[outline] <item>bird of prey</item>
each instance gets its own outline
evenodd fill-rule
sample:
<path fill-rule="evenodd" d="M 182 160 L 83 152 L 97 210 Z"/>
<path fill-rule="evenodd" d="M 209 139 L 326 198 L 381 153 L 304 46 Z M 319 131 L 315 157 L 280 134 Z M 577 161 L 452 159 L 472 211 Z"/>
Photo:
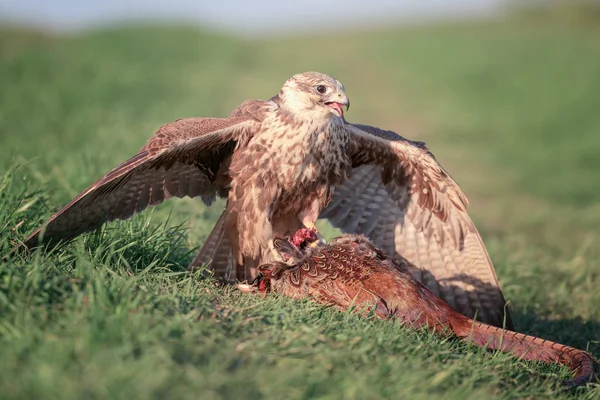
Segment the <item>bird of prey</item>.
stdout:
<path fill-rule="evenodd" d="M 468 202 L 465 194 L 422 142 L 411 141 L 391 131 L 346 122 L 344 115 L 350 104 L 343 85 L 333 77 L 317 72 L 308 72 L 291 76 L 278 93 L 268 101 L 249 100 L 242 103 L 226 118 L 185 118 L 163 125 L 134 156 L 112 170 L 76 197 L 26 238 L 22 246 L 30 248 L 42 243 L 68 240 L 112 220 L 123 219 L 172 197 L 199 197 L 209 206 L 217 196 L 227 198 L 227 206 L 190 267 L 209 263 L 217 277 L 229 280 L 252 280 L 259 265 L 274 259 L 273 237 L 289 235 L 301 227 L 314 228 L 317 218 L 325 218 L 344 232 L 362 233 L 388 253 L 401 255 L 417 266 L 412 271 L 418 279 L 457 310 L 466 315 L 497 326 L 510 322 L 495 271 L 478 232 L 466 210 Z"/>

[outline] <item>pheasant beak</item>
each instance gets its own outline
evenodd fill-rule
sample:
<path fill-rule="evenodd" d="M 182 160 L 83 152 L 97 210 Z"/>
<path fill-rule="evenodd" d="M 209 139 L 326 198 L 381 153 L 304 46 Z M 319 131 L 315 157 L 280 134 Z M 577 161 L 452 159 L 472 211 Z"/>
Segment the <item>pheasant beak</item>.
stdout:
<path fill-rule="evenodd" d="M 342 117 L 344 116 L 343 106 L 345 107 L 347 112 L 349 109 L 350 103 L 349 99 L 345 93 L 341 92 L 338 92 L 332 96 L 331 96 L 330 100 L 324 103 L 326 106 L 330 107 L 337 116 Z"/>

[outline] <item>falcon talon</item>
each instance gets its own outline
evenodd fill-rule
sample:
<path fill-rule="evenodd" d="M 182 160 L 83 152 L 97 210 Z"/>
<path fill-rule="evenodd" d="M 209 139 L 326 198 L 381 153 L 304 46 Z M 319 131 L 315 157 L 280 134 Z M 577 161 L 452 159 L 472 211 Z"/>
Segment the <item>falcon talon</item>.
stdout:
<path fill-rule="evenodd" d="M 326 245 L 326 241 L 322 237 L 317 240 L 309 243 L 304 246 L 311 248 L 315 248 L 320 247 Z"/>
<path fill-rule="evenodd" d="M 252 293 L 257 292 L 257 288 L 255 285 L 251 284 L 237 283 L 239 284 L 236 284 L 237 289 L 241 291 L 243 293 Z"/>

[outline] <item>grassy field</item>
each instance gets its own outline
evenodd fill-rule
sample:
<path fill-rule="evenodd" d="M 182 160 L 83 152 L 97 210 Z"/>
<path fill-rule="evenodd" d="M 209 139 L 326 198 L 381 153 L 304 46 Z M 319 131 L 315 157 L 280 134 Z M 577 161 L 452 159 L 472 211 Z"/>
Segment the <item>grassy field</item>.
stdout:
<path fill-rule="evenodd" d="M 599 265 L 600 175 L 600 30 L 597 25 L 542 21 L 531 23 L 516 19 L 506 21 L 251 41 L 214 35 L 184 28 L 130 27 L 61 38 L 11 29 L 0 30 L 0 250 L 2 254 L 58 208 L 112 167 L 136 152 L 160 124 L 185 116 L 224 116 L 245 98 L 269 98 L 291 74 L 311 69 L 327 72 L 344 82 L 353 104 L 347 119 L 395 130 L 410 138 L 424 140 L 470 196 L 472 213 L 494 261 L 518 330 L 600 353 L 600 272 Z M 525 398 L 570 397 L 559 393 L 552 382 L 569 374 L 565 369 L 521 361 L 403 328 L 395 323 L 364 319 L 311 304 L 276 297 L 254 298 L 186 274 L 185 268 L 208 233 L 222 203 L 208 209 L 186 198 L 166 203 L 129 221 L 106 225 L 101 231 L 81 237 L 58 250 L 10 260 L 0 266 L 0 390 L 3 398 L 285 398 L 358 399 L 381 398 Z M 578 398 L 600 398 L 599 387 L 578 391 Z"/>

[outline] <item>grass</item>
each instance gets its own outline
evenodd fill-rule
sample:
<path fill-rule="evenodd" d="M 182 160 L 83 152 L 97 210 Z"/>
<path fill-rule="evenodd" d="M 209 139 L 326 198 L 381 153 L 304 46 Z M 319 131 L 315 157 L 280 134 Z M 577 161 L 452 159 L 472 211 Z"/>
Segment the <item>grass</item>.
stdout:
<path fill-rule="evenodd" d="M 224 116 L 245 98 L 269 98 L 291 74 L 312 69 L 330 73 L 344 82 L 353 104 L 348 119 L 395 130 L 409 137 L 424 140 L 470 196 L 472 214 L 486 242 L 519 330 L 600 354 L 600 312 L 598 231 L 600 190 L 597 186 L 600 108 L 600 29 L 539 19 L 533 24 L 516 19 L 494 22 L 253 41 L 224 37 L 180 27 L 128 27 L 64 37 L 7 29 L 0 34 L 0 177 L 0 248 L 2 254 L 67 201 L 115 165 L 136 152 L 160 124 L 185 116 Z M 412 398 L 567 398 L 552 383 L 569 375 L 564 368 L 524 362 L 403 328 L 397 323 L 372 320 L 274 296 L 267 298 L 248 296 L 185 273 L 185 267 L 209 231 L 223 203 L 208 209 L 189 199 L 168 202 L 128 221 L 111 224 L 53 251 L 12 259 L 0 267 L 0 386 L 3 398 Z M 600 398 L 598 387 L 576 392 L 576 398 Z"/>

